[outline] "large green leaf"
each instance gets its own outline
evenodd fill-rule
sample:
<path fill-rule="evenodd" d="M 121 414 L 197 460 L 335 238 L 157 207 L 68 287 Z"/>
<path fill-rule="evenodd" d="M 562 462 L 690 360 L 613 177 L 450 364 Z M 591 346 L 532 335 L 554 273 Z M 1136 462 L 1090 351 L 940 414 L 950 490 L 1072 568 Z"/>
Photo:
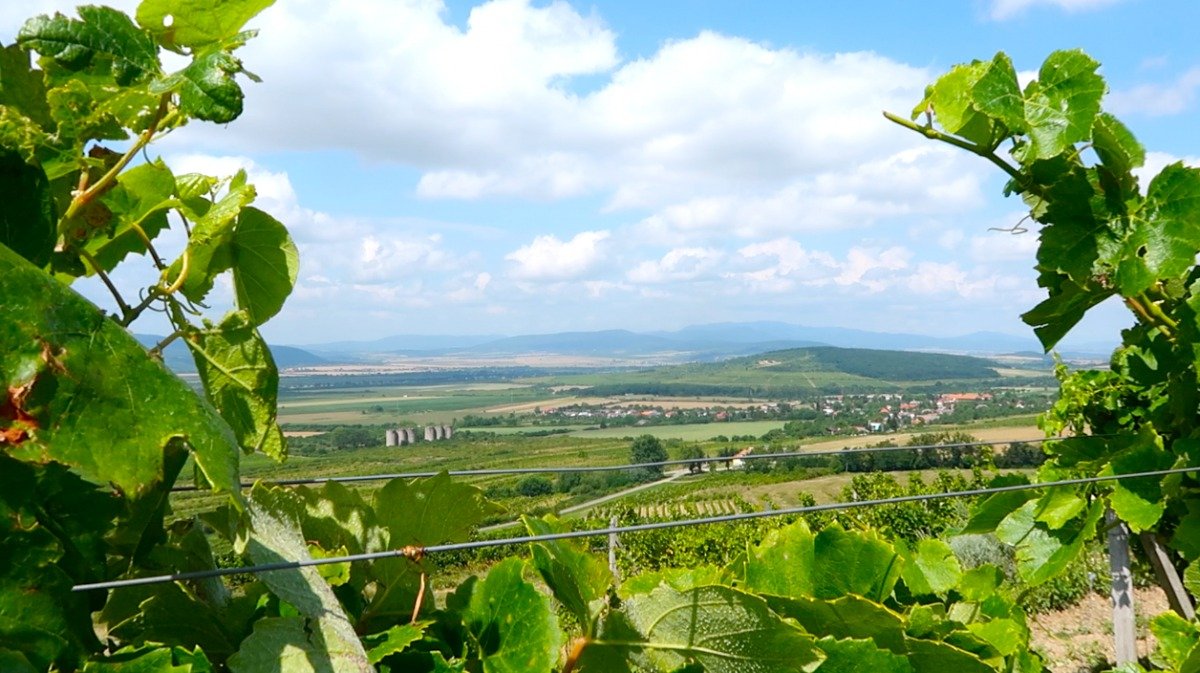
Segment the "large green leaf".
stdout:
<path fill-rule="evenodd" d="M 553 540 L 543 542 L 531 543 L 532 563 L 557 599 L 572 612 L 586 633 L 591 631 L 593 603 L 603 599 L 612 583 L 612 574 L 601 559 L 568 540 Z M 522 519 L 530 535 L 543 535 L 559 531 L 562 527 L 551 517 L 540 519 L 526 516 Z"/>
<path fill-rule="evenodd" d="M 231 259 L 235 292 L 238 304 L 247 314 L 254 325 L 261 325 L 277 313 L 292 290 L 297 278 L 299 266 L 298 251 L 286 228 L 269 214 L 252 207 L 247 207 L 239 214 L 231 245 Z"/>
<path fill-rule="evenodd" d="M 168 443 L 176 439 L 186 440 L 202 473 L 213 487 L 239 497 L 238 458 L 232 433 L 211 408 L 184 383 L 148 356 L 142 346 L 88 301 L 0 245 L 0 294 L 10 315 L 20 319 L 0 321 L 0 377 L 29 431 L 8 450 L 17 458 L 39 462 L 56 460 L 75 468 L 85 479 L 98 484 L 112 484 L 131 497 L 157 486 L 164 478 L 163 454 Z M 6 421 L 0 415 L 0 428 L 23 423 Z"/>
<path fill-rule="evenodd" d="M 1089 310 L 1114 294 L 1116 290 L 1088 284 L 1081 285 L 1071 280 L 1066 276 L 1054 273 L 1044 273 L 1039 276 L 1039 284 L 1050 289 L 1051 296 L 1021 316 L 1022 320 L 1033 328 L 1044 348 L 1048 352 L 1078 323 Z"/>
<path fill-rule="evenodd" d="M 1122 479 L 1113 482 L 1113 491 L 1108 500 L 1115 513 L 1135 532 L 1147 531 L 1158 522 L 1166 508 L 1160 477 Z M 1101 475 L 1116 475 L 1136 472 L 1168 469 L 1174 462 L 1174 456 L 1163 448 L 1162 439 L 1148 426 L 1139 435 L 1138 444 L 1115 455 Z"/>
<path fill-rule="evenodd" d="M 1102 513 L 1101 503 L 1093 503 L 1085 516 L 1076 519 L 1060 528 L 1052 530 L 1036 520 L 1037 500 L 1032 500 L 1013 512 L 997 526 L 996 535 L 1002 541 L 1016 547 L 1016 560 L 1019 574 L 1030 585 L 1040 584 L 1061 573 L 1081 552 L 1084 542 L 1094 533 L 1096 524 Z"/>
<path fill-rule="evenodd" d="M 1024 132 L 1026 126 L 1024 116 L 1024 102 L 1013 63 L 1006 53 L 998 52 L 975 84 L 971 92 L 972 102 L 978 110 L 1002 123 L 1011 132 Z"/>
<path fill-rule="evenodd" d="M 85 248 L 105 271 L 110 271 L 129 254 L 143 254 L 148 250 L 141 234 L 151 241 L 168 226 L 167 210 L 174 205 L 175 180 L 171 171 L 160 160 L 137 166 L 122 173 L 113 189 L 105 193 L 102 202 L 113 216 L 111 230 L 88 241 Z"/>
<path fill-rule="evenodd" d="M 626 579 L 618 589 L 618 596 L 622 599 L 639 594 L 649 594 L 661 584 L 665 584 L 679 591 L 686 591 L 700 586 L 717 585 L 730 585 L 733 578 L 730 570 L 708 565 L 702 565 L 685 568 L 665 568 L 655 571 L 647 571 Z"/>
<path fill-rule="evenodd" d="M 950 133 L 963 136 L 977 143 L 986 144 L 990 138 L 991 128 L 988 118 L 977 110 L 973 104 L 972 91 L 976 84 L 988 70 L 990 64 L 976 61 L 972 63 L 957 65 L 939 79 L 933 86 L 928 99 L 942 127 Z"/>
<path fill-rule="evenodd" d="M 211 673 L 214 669 L 203 651 L 199 649 L 191 650 L 179 647 L 164 647 L 156 645 L 123 648 L 106 657 L 89 661 L 82 669 L 83 673 Z"/>
<path fill-rule="evenodd" d="M 20 154 L 0 146 L 0 244 L 7 246 L 36 266 L 45 266 L 49 261 L 55 245 L 57 217 L 49 182 L 45 173 L 41 168 L 27 164 Z"/>
<path fill-rule="evenodd" d="M 824 529 L 816 536 L 814 543 L 813 595 L 817 598 L 832 599 L 848 594 L 855 594 L 881 602 L 889 597 L 900 575 L 903 561 L 893 548 L 874 531 L 855 532 L 845 531 L 835 524 Z"/>
<path fill-rule="evenodd" d="M 1096 119 L 1092 132 L 1092 145 L 1103 165 L 1111 174 L 1124 195 L 1131 196 L 1136 193 L 1137 179 L 1132 173 L 1133 169 L 1141 167 L 1145 160 L 1145 150 L 1125 125 L 1112 115 L 1107 113 L 1101 113 Z"/>
<path fill-rule="evenodd" d="M 334 670 L 372 671 L 363 646 L 333 591 L 314 567 L 263 573 L 261 578 L 274 594 L 292 606 L 306 618 L 287 622 L 286 626 L 275 625 L 270 633 L 259 634 L 261 622 L 229 663 L 231 670 L 259 670 L 248 664 L 268 650 L 280 653 L 284 647 L 304 649 L 304 642 L 312 649 L 304 658 L 322 662 Z M 249 528 L 233 531 L 236 551 L 247 555 L 256 565 L 304 560 L 312 558 L 302 536 L 299 522 L 304 510 L 303 501 L 285 489 L 265 487 L 256 483 L 248 503 Z M 278 631 L 287 636 L 282 645 Z M 235 658 L 242 669 L 235 668 Z M 301 638 L 295 638 L 297 627 Z"/>
<path fill-rule="evenodd" d="M 913 549 L 902 548 L 904 563 L 902 570 L 902 578 L 905 584 L 914 595 L 934 595 L 945 597 L 949 591 L 957 586 L 962 575 L 961 565 L 950 546 L 940 540 L 928 538 L 918 541 Z"/>
<path fill-rule="evenodd" d="M 158 48 L 149 34 L 138 28 L 126 14 L 112 8 L 100 6 L 82 6 L 77 9 L 80 19 L 72 19 L 57 13 L 53 16 L 42 15 L 28 20 L 18 33 L 18 42 L 21 46 L 33 49 L 70 70 L 80 70 L 106 61 L 114 78 L 119 85 L 125 86 L 159 71 Z"/>
<path fill-rule="evenodd" d="M 186 259 L 186 275 L 180 291 L 189 299 L 198 302 L 203 300 L 212 287 L 216 277 L 231 268 L 232 262 L 228 244 L 233 239 L 235 225 L 239 214 L 257 196 L 253 186 L 247 184 L 245 171 L 239 171 L 231 179 L 223 196 L 211 205 L 205 203 L 200 210 L 188 208 L 196 219 L 185 253 Z M 184 257 L 180 257 L 168 270 L 169 279 L 177 279 L 184 271 Z"/>
<path fill-rule="evenodd" d="M 181 70 L 153 83 L 149 90 L 155 94 L 178 93 L 179 105 L 183 112 L 198 119 L 223 124 L 234 121 L 243 111 L 244 93 L 234 76 L 244 71 L 240 61 L 220 46 L 206 48 L 195 56 L 190 64 Z"/>
<path fill-rule="evenodd" d="M 393 627 L 385 632 L 364 637 L 364 645 L 368 647 L 368 656 L 371 664 L 377 664 L 386 657 L 402 651 L 414 642 L 421 639 L 429 622 L 419 622 L 414 624 L 406 624 Z"/>
<path fill-rule="evenodd" d="M 1200 647 L 1200 629 L 1195 622 L 1189 622 L 1171 611 L 1159 615 L 1151 621 L 1150 628 L 1157 642 L 1157 647 L 1150 655 L 1151 662 L 1164 669 L 1172 670 L 1181 668 L 1194 648 Z"/>
<path fill-rule="evenodd" d="M 883 605 L 858 596 L 849 595 L 831 600 L 827 600 L 799 597 L 766 596 L 769 606 L 781 616 L 795 620 L 808 631 L 820 637 L 871 639 L 880 646 L 897 653 L 905 653 L 904 637 L 906 628 L 904 618 Z"/>
<path fill-rule="evenodd" d="M 815 566 L 815 537 L 802 519 L 784 528 L 770 532 L 759 545 L 750 549 L 746 555 L 743 581 L 747 589 L 758 593 L 800 597 L 813 595 Z"/>
<path fill-rule="evenodd" d="M 906 642 L 909 661 L 916 673 L 943 673 L 950 671 L 957 673 L 996 673 L 997 668 L 987 663 L 974 654 L 945 642 L 910 638 Z"/>
<path fill-rule="evenodd" d="M 263 618 L 255 623 L 254 632 L 242 642 L 240 649 L 227 663 L 231 673 L 259 673 L 263 671 L 277 671 L 281 673 L 337 673 L 356 671 L 366 673 L 375 671 L 366 658 L 356 637 L 353 647 L 338 634 L 331 632 L 325 620 L 314 620 L 301 617 Z"/>
<path fill-rule="evenodd" d="M 386 546 L 382 540 L 382 532 L 378 529 L 373 509 L 366 503 L 361 492 L 336 482 L 329 482 L 318 488 L 298 487 L 292 490 L 305 503 L 305 512 L 301 522 L 305 539 L 316 542 L 326 549 L 344 547 L 351 553 L 383 550 Z"/>
<path fill-rule="evenodd" d="M 198 332 L 186 338 L 208 397 L 233 430 L 240 444 L 247 452 L 259 451 L 279 461 L 286 457 L 285 439 L 276 421 L 278 382 L 278 371 L 265 340 L 240 311 L 229 315 L 217 328 Z"/>
<path fill-rule="evenodd" d="M 1047 159 L 1065 151 L 1076 143 L 1088 140 L 1095 120 L 1100 111 L 1100 102 L 1106 88 L 1103 78 L 1096 73 L 1100 64 L 1079 50 L 1053 52 L 1043 63 L 1036 81 L 1027 86 L 1025 93 L 1025 115 L 1030 142 L 1032 158 Z"/>
<path fill-rule="evenodd" d="M 183 47 L 197 47 L 224 41 L 236 35 L 245 24 L 264 9 L 272 5 L 275 0 L 145 0 L 137 7 L 136 18 L 141 26 L 157 36 L 163 43 Z M 166 21 L 167 17 L 171 19 L 168 26 Z"/>
<path fill-rule="evenodd" d="M 694 660 L 711 673 L 764 673 L 810 671 L 816 668 L 824 658 L 812 637 L 773 613 L 762 598 L 722 586 L 699 587 L 683 593 L 663 584 L 649 595 L 632 596 L 622 607 L 633 627 L 644 637 L 644 642 L 604 642 L 602 646 L 644 651 L 658 667 L 672 670 Z"/>
<path fill-rule="evenodd" d="M 378 522 L 389 534 L 388 544 L 393 548 L 409 545 L 428 546 L 465 539 L 474 528 L 489 515 L 501 512 L 501 508 L 485 499 L 480 489 L 472 485 L 455 482 L 444 472 L 431 478 L 408 481 L 398 479 L 389 482 L 375 493 L 374 508 Z"/>
<path fill-rule="evenodd" d="M 509 558 L 492 567 L 487 576 L 474 587 L 468 607 L 463 614 L 463 621 L 474 642 L 485 673 L 523 673 L 527 671 L 549 671 L 557 663 L 564 638 L 549 600 L 523 577 L 526 564 L 522 559 Z"/>
<path fill-rule="evenodd" d="M 1014 490 L 990 495 L 974 504 L 967 523 L 960 534 L 981 534 L 994 532 L 997 526 L 1014 511 L 1036 496 L 1032 491 Z M 1030 483 L 1028 478 L 1022 475 L 999 475 L 988 484 L 993 488 Z"/>
<path fill-rule="evenodd" d="M 52 531 L 39 517 L 41 508 L 38 469 L 0 453 L 0 648 L 14 652 L 40 670 L 53 668 L 70 669 L 84 652 L 99 648 L 88 615 L 90 597 L 70 591 L 74 581 L 59 563 L 68 557 L 62 541 L 68 536 Z M 96 536 L 102 536 L 108 526 L 101 525 L 92 533 Z M 89 518 L 79 523 L 93 524 Z"/>
<path fill-rule="evenodd" d="M 1164 168 L 1150 183 L 1145 203 L 1135 216 L 1135 226 L 1129 236 L 1122 242 L 1117 270 L 1117 280 L 1124 295 L 1133 296 L 1149 288 L 1159 280 L 1175 278 L 1194 266 L 1197 253 L 1200 249 L 1200 228 L 1195 225 L 1200 219 L 1200 171 L 1177 162 Z"/>
<path fill-rule="evenodd" d="M 852 639 L 838 640 L 831 637 L 821 638 L 817 643 L 828 659 L 818 669 L 823 673 L 858 673 L 868 671 L 872 673 L 913 673 L 913 668 L 906 657 L 881 648 L 869 639 L 856 640 Z"/>
<path fill-rule="evenodd" d="M 53 129 L 53 123 L 46 97 L 46 89 L 41 71 L 31 69 L 28 51 L 15 43 L 6 47 L 0 47 L 0 106 L 9 110 L 29 120 L 41 129 Z M 6 138 L 3 144 L 8 147 L 10 139 Z"/>

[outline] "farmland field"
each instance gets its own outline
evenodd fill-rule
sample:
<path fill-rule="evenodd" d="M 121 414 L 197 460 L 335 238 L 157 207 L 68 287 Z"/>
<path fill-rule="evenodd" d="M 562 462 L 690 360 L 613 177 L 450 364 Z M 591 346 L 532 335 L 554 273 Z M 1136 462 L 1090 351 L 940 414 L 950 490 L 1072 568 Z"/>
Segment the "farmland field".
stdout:
<path fill-rule="evenodd" d="M 608 428 L 573 432 L 572 436 L 583 438 L 612 438 L 631 437 L 647 434 L 663 439 L 679 439 L 688 441 L 707 440 L 722 435 L 729 437 L 735 435 L 752 435 L 759 436 L 772 430 L 781 428 L 786 424 L 782 421 L 743 421 L 737 422 L 690 424 L 655 426 L 632 426 Z"/>

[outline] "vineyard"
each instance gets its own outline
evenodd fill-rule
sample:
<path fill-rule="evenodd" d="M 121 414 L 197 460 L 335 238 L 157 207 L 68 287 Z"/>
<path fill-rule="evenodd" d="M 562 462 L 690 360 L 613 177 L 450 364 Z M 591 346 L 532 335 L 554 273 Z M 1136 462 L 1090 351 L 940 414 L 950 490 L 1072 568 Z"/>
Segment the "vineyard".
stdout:
<path fill-rule="evenodd" d="M 257 79 L 235 53 L 257 34 L 244 28 L 270 0 L 143 0 L 133 17 L 100 5 L 30 19 L 0 55 L 0 292 L 7 318 L 0 331 L 0 671 L 166 672 L 349 671 L 836 673 L 840 671 L 1034 673 L 1054 664 L 1031 646 L 1030 617 L 1038 593 L 1094 569 L 1098 539 L 1132 535 L 1173 607 L 1149 622 L 1159 646 L 1141 663 L 1121 654 L 1122 670 L 1200 671 L 1200 628 L 1193 605 L 1200 588 L 1200 379 L 1200 170 L 1174 162 L 1140 185 L 1145 152 L 1126 126 L 1101 108 L 1106 86 L 1096 61 L 1079 51 L 1054 52 L 1023 88 L 1007 55 L 960 65 L 931 84 L 910 115 L 886 115 L 898 128 L 977 156 L 1002 171 L 1041 229 L 1037 263 L 1045 299 L 1023 316 L 1049 351 L 1100 302 L 1116 297 L 1135 321 L 1106 371 L 1058 369 L 1061 397 L 1039 422 L 1050 438 L 1035 468 L 993 474 L 955 444 L 918 457 L 952 469 L 906 483 L 870 469 L 850 476 L 838 502 L 765 509 L 729 490 L 657 501 L 632 499 L 579 519 L 522 516 L 524 535 L 481 537 L 477 528 L 506 514 L 478 485 L 450 477 L 440 462 L 435 476 L 392 479 L 370 490 L 335 482 L 289 485 L 244 481 L 265 464 L 301 475 L 321 458 L 290 459 L 278 419 L 279 372 L 259 329 L 278 313 L 298 282 L 299 255 L 286 226 L 258 207 L 248 176 L 178 173 L 151 152 L 156 140 L 199 123 L 231 124 L 243 113 L 243 83 Z M 163 350 L 184 343 L 199 373 L 200 394 L 163 366 Z M 172 332 L 147 350 L 131 334 L 149 310 L 169 321 Z M 71 288 L 83 277 L 98 280 L 112 296 L 104 311 Z M 496 464 L 549 460 L 562 469 L 570 458 L 547 444 L 547 456 L 492 454 Z M 615 575 L 601 552 L 613 534 L 621 546 Z M 147 286 L 124 286 L 135 265 L 155 277 Z M 195 487 L 186 502 L 174 489 Z M 597 447 L 616 454 L 620 441 Z"/>

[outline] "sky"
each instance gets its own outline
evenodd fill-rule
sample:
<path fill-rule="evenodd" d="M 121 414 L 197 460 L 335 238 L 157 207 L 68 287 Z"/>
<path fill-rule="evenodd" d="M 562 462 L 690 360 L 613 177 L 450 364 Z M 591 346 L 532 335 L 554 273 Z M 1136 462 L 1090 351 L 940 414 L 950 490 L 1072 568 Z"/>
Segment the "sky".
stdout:
<path fill-rule="evenodd" d="M 262 83 L 244 82 L 247 112 L 231 125 L 191 124 L 150 147 L 179 173 L 195 170 L 227 175 L 244 167 L 259 190 L 257 204 L 289 225 L 302 255 L 294 296 L 263 332 L 273 343 L 304 344 L 402 334 L 522 334 L 602 329 L 669 330 L 692 324 L 758 320 L 944 335 L 986 331 L 1031 335 L 1018 316 L 1041 300 L 1033 267 L 1037 233 L 1003 233 L 1026 215 L 1019 200 L 1003 198 L 999 171 L 977 157 L 935 144 L 885 121 L 880 111 L 909 112 L 928 84 L 952 65 L 1006 51 L 1027 78 L 1053 50 L 1081 47 L 1100 62 L 1110 89 L 1105 106 L 1123 119 L 1149 149 L 1147 176 L 1173 160 L 1197 161 L 1200 52 L 1194 44 L 1200 5 L 1193 0 L 928 0 L 924 2 L 805 2 L 454 0 L 279 0 L 249 24 L 261 33 L 237 54 Z M 1106 305 L 1076 329 L 1067 342 L 1113 341 L 1129 320 L 1119 305 Z M 0 42 L 10 43 L 25 17 L 75 4 L 33 0 L 0 4 Z M 148 260 L 138 260 L 119 273 L 117 283 L 152 282 Z M 100 286 L 82 282 L 79 289 L 102 305 L 113 303 Z M 229 302 L 229 283 L 223 283 L 213 303 Z M 153 321 L 137 331 L 162 331 Z M 112 2 L 130 12 L 135 2 Z"/>

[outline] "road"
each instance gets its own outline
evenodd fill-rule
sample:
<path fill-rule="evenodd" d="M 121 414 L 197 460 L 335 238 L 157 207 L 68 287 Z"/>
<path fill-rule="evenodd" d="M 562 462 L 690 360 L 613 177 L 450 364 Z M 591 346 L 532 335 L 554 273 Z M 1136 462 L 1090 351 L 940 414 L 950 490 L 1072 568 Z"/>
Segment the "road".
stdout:
<path fill-rule="evenodd" d="M 683 468 L 666 472 L 664 478 L 651 482 L 641 484 L 560 510 L 556 514 L 562 515 L 584 510 L 615 500 L 623 498 L 633 493 L 652 488 L 671 482 L 687 474 L 689 470 Z M 499 530 L 521 525 L 521 521 L 513 521 L 505 523 L 496 524 L 479 528 L 479 532 L 487 532 Z"/>

